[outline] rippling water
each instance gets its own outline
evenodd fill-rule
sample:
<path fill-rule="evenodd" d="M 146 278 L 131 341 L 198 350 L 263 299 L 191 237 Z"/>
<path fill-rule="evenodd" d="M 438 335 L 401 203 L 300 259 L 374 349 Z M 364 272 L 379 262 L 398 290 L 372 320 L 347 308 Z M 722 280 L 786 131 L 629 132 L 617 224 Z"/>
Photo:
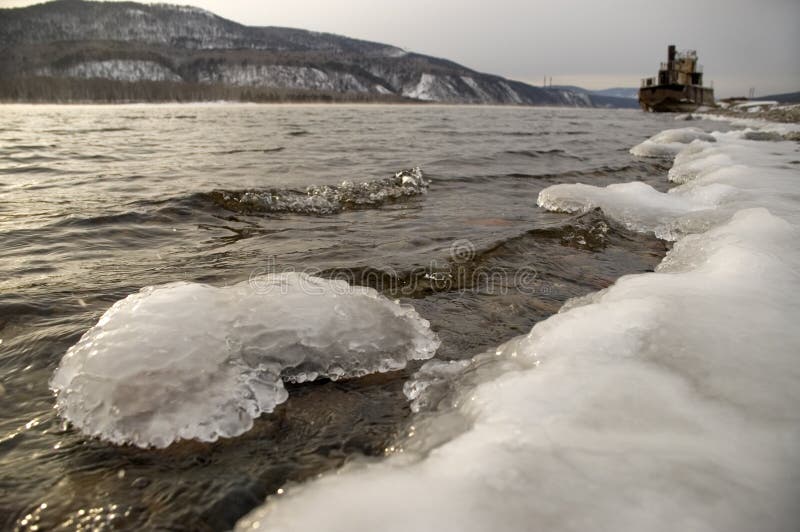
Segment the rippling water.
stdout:
<path fill-rule="evenodd" d="M 183 279 L 227 286 L 269 270 L 301 269 L 369 285 L 413 305 L 443 339 L 438 358 L 466 358 L 517 335 L 557 310 L 566 299 L 608 286 L 622 274 L 652 270 L 666 251 L 663 242 L 618 228 L 596 211 L 577 217 L 545 212 L 535 207 L 537 192 L 553 183 L 578 182 L 597 184 L 642 180 L 662 190 L 667 163 L 632 158 L 627 149 L 672 124 L 673 118 L 630 111 L 438 106 L 378 106 L 137 105 L 131 106 L 3 106 L 0 130 L 0 528 L 55 527 L 163 527 L 192 530 L 225 528 L 288 481 L 300 481 L 338 466 L 354 454 L 381 455 L 412 416 L 402 393 L 405 371 L 346 381 L 291 385 L 290 399 L 241 437 L 212 444 L 182 442 L 160 452 L 121 447 L 86 438 L 57 419 L 47 382 L 63 354 L 114 302 L 145 286 Z M 405 182 L 398 171 L 420 167 L 427 185 Z M 488 281 L 475 272 L 503 273 Z"/>

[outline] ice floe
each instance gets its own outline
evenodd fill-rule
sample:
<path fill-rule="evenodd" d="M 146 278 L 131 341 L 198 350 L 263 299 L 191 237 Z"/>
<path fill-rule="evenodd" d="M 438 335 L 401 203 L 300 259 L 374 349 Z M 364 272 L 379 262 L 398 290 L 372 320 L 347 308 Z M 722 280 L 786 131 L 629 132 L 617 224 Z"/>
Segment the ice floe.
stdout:
<path fill-rule="evenodd" d="M 271 411 L 288 397 L 282 381 L 305 382 L 321 377 L 344 378 L 404 368 L 408 360 L 431 358 L 439 345 L 438 339 L 412 307 L 391 301 L 370 288 L 349 286 L 345 281 L 326 280 L 298 273 L 267 274 L 226 288 L 185 282 L 145 288 L 114 304 L 90 330 L 65 354 L 51 381 L 60 414 L 84 432 L 112 442 L 161 447 L 183 438 L 210 441 L 246 432 L 260 414 Z"/>
<path fill-rule="evenodd" d="M 379 463 L 357 462 L 312 482 L 287 487 L 237 524 L 237 530 L 429 530 L 468 531 L 505 530 L 792 531 L 800 528 L 800 340 L 800 185 L 798 144 L 756 142 L 732 131 L 691 147 L 680 163 L 683 184 L 668 194 L 637 184 L 600 188 L 558 185 L 544 190 L 539 202 L 548 207 L 598 205 L 621 224 L 636 218 L 640 231 L 678 224 L 699 212 L 705 224 L 684 224 L 673 236 L 677 241 L 656 272 L 623 277 L 606 290 L 569 302 L 557 315 L 537 324 L 530 332 L 466 363 L 428 362 L 405 390 L 421 410 L 408 437 L 398 444 L 399 451 Z"/>

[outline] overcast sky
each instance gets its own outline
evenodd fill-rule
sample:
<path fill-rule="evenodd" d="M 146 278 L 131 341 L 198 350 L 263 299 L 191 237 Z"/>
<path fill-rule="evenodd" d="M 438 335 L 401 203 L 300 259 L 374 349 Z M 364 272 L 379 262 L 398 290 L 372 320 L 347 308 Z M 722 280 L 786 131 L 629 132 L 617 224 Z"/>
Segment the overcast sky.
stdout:
<path fill-rule="evenodd" d="M 447 58 L 474 69 L 540 85 L 544 76 L 553 76 L 553 84 L 575 84 L 594 89 L 615 86 L 637 87 L 641 78 L 655 75 L 660 61 L 665 60 L 667 44 L 674 43 L 681 49 L 696 49 L 705 68 L 706 82 L 713 81 L 718 97 L 745 94 L 753 86 L 758 94 L 800 91 L 800 0 L 517 0 L 291 0 L 169 0 L 174 3 L 195 5 L 244 24 L 286 26 L 333 33 L 395 45 L 416 52 Z M 26 0 L 0 0 L 0 6 L 13 7 L 39 2 Z"/>

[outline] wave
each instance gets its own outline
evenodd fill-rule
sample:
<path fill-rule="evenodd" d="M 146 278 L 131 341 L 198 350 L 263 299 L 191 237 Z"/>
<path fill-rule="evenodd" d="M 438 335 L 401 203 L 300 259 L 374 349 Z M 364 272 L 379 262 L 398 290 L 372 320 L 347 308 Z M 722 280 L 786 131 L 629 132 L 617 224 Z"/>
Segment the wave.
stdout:
<path fill-rule="evenodd" d="M 346 211 L 378 207 L 385 204 L 427 193 L 429 181 L 425 179 L 419 167 L 398 172 L 393 177 L 362 182 L 344 181 L 337 185 L 312 185 L 303 190 L 288 189 L 246 190 L 241 191 L 215 190 L 205 195 L 219 206 L 231 211 L 243 214 L 276 213 L 289 213 L 309 215 L 329 215 Z"/>
<path fill-rule="evenodd" d="M 40 165 L 24 165 L 22 166 L 15 166 L 2 168 L 2 172 L 5 174 L 62 174 L 66 172 L 57 168 Z"/>
<path fill-rule="evenodd" d="M 644 175 L 650 174 L 661 169 L 667 169 L 659 159 L 651 160 L 634 161 L 628 164 L 618 165 L 607 165 L 586 169 L 574 170 L 552 173 L 540 173 L 534 174 L 522 172 L 514 172 L 493 177 L 507 177 L 525 179 L 560 180 L 567 178 L 587 178 L 608 177 L 613 176 L 617 178 L 626 177 L 631 177 L 638 178 Z"/>
<path fill-rule="evenodd" d="M 503 290 L 516 289 L 529 291 L 542 286 L 546 279 L 559 273 L 549 265 L 558 262 L 565 255 L 573 254 L 575 250 L 599 254 L 608 249 L 619 255 L 635 248 L 647 249 L 648 269 L 653 256 L 663 256 L 663 246 L 653 246 L 643 237 L 606 218 L 599 208 L 585 213 L 581 213 L 551 225 L 532 229 L 494 242 L 482 248 L 467 247 L 462 254 L 451 252 L 449 258 L 416 268 L 405 270 L 368 266 L 330 268 L 316 272 L 320 277 L 342 280 L 354 285 L 370 287 L 387 296 L 418 299 L 437 293 L 490 290 L 493 283 L 503 283 Z M 540 271 L 534 271 L 535 264 L 529 263 L 531 250 L 536 250 L 537 258 L 548 266 Z M 625 261 L 628 268 L 643 263 L 631 258 Z M 526 287 L 520 283 L 530 283 Z M 590 282 L 587 278 L 581 282 Z"/>
<path fill-rule="evenodd" d="M 215 152 L 216 154 L 223 155 L 245 153 L 271 153 L 283 151 L 285 148 L 280 146 L 273 148 L 264 148 L 242 149 L 234 149 L 222 151 Z"/>
<path fill-rule="evenodd" d="M 94 128 L 72 129 L 56 129 L 44 130 L 43 133 L 62 135 L 74 135 L 92 133 L 100 133 L 117 132 L 132 131 L 132 128 L 126 127 L 106 127 L 102 128 Z"/>
<path fill-rule="evenodd" d="M 532 149 L 527 150 L 507 150 L 503 153 L 510 155 L 518 155 L 531 158 L 552 157 L 550 156 L 560 157 L 578 160 L 583 160 L 583 158 L 569 153 L 562 149 L 544 149 L 540 150 Z"/>
<path fill-rule="evenodd" d="M 113 225 L 118 226 L 128 226 L 161 223 L 167 224 L 175 220 L 170 217 L 165 215 L 158 211 L 153 212 L 149 211 L 142 212 L 138 211 L 126 211 L 117 213 L 105 214 L 101 214 L 94 216 L 89 216 L 69 215 L 52 223 L 45 226 L 47 230 L 51 230 L 59 228 L 81 228 L 88 229 L 97 227 Z"/>

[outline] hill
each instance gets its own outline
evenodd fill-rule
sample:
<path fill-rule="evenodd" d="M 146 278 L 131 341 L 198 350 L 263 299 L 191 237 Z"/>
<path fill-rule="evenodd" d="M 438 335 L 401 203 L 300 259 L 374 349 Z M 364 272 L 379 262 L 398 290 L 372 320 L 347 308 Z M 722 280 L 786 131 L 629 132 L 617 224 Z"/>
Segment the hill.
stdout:
<path fill-rule="evenodd" d="M 596 107 L 626 108 L 637 109 L 640 107 L 638 100 L 638 89 L 619 88 L 615 88 L 600 90 L 591 90 L 576 86 L 570 85 L 560 85 L 550 87 L 556 90 L 569 91 L 580 94 L 583 94 L 591 100 Z"/>
<path fill-rule="evenodd" d="M 24 8 L 0 9 L 0 99 L 18 101 L 112 101 L 213 100 L 222 99 L 264 101 L 290 100 L 361 101 L 423 101 L 464 103 L 589 106 L 614 106 L 614 101 L 567 89 L 543 88 L 475 71 L 450 61 L 406 51 L 391 45 L 290 28 L 245 26 L 194 7 L 128 2 L 101 3 L 76 0 L 60 0 Z"/>
<path fill-rule="evenodd" d="M 786 93 L 763 96 L 759 97 L 758 100 L 776 101 L 780 103 L 787 104 L 791 104 L 800 103 L 800 92 L 794 92 L 792 93 Z"/>

